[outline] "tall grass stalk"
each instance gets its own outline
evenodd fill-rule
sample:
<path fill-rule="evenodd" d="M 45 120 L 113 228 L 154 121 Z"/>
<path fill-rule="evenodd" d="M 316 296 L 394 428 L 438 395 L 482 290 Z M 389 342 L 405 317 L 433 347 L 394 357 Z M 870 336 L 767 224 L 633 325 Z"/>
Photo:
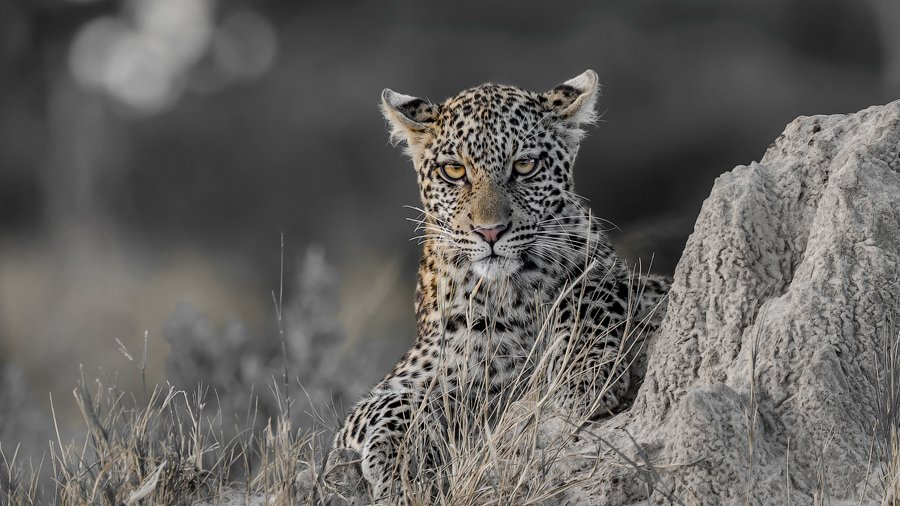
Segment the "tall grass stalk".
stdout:
<path fill-rule="evenodd" d="M 895 506 L 900 504 L 900 332 L 894 327 L 893 322 L 889 322 L 881 331 L 881 350 L 876 355 L 875 363 L 876 377 L 874 392 L 876 419 L 875 428 L 875 452 L 880 470 L 880 479 L 882 487 L 882 497 L 881 504 Z"/>

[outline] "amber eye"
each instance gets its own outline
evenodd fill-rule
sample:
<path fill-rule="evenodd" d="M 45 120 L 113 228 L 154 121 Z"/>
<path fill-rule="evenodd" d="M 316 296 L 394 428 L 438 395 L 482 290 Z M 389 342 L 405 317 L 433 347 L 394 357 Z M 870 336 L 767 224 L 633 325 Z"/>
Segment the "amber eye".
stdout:
<path fill-rule="evenodd" d="M 460 164 L 448 163 L 449 164 L 442 165 L 439 170 L 443 178 L 450 182 L 457 182 L 463 180 L 466 176 L 465 166 Z"/>
<path fill-rule="evenodd" d="M 518 174 L 522 176 L 526 176 L 531 174 L 535 172 L 538 166 L 538 160 L 534 158 L 527 158 L 515 161 L 513 165 L 514 171 Z"/>

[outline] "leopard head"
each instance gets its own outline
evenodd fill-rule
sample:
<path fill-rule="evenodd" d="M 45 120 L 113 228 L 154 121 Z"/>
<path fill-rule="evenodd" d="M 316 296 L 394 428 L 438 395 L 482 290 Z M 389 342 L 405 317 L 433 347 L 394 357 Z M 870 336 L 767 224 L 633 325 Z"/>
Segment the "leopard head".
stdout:
<path fill-rule="evenodd" d="M 416 169 L 424 217 L 421 226 L 429 246 L 453 265 L 491 279 L 517 272 L 524 266 L 552 261 L 563 242 L 567 226 L 581 210 L 573 197 L 573 164 L 584 132 L 583 126 L 596 120 L 595 105 L 599 87 L 597 73 L 589 70 L 541 94 L 509 86 L 488 84 L 466 90 L 440 104 L 385 89 L 382 95 L 382 110 L 390 125 L 392 140 L 404 143 Z"/>

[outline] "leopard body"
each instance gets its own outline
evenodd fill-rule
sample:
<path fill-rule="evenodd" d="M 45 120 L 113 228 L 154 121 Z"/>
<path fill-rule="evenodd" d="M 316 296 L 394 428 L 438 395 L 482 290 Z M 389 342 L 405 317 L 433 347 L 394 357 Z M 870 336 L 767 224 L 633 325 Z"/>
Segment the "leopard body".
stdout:
<path fill-rule="evenodd" d="M 417 341 L 391 371 L 351 409 L 333 444 L 336 449 L 350 448 L 361 455 L 362 472 L 376 498 L 389 501 L 395 492 L 397 453 L 412 420 L 433 405 L 427 399 L 454 392 L 454 399 L 465 404 L 477 392 L 478 402 L 498 405 L 547 353 L 551 371 L 576 368 L 586 373 L 571 377 L 552 397 L 554 408 L 584 417 L 602 416 L 619 406 L 631 380 L 623 354 L 623 337 L 640 322 L 649 333 L 660 321 L 669 284 L 666 278 L 637 274 L 617 258 L 604 233 L 603 222 L 595 218 L 574 190 L 573 169 L 584 126 L 594 121 L 598 76 L 591 70 L 544 93 L 536 93 L 509 86 L 486 84 L 467 90 L 439 104 L 385 90 L 381 107 L 391 127 L 392 138 L 403 143 L 415 166 L 422 204 L 420 222 L 423 246 L 416 287 Z"/>

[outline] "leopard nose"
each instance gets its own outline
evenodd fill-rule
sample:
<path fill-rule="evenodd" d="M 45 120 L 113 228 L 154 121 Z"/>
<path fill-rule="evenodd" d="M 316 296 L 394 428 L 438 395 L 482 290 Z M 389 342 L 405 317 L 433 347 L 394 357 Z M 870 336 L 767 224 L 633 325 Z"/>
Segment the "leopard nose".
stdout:
<path fill-rule="evenodd" d="M 474 232 L 479 235 L 487 242 L 492 245 L 493 245 L 508 228 L 508 224 L 503 224 L 487 227 L 477 227 L 473 228 Z"/>

